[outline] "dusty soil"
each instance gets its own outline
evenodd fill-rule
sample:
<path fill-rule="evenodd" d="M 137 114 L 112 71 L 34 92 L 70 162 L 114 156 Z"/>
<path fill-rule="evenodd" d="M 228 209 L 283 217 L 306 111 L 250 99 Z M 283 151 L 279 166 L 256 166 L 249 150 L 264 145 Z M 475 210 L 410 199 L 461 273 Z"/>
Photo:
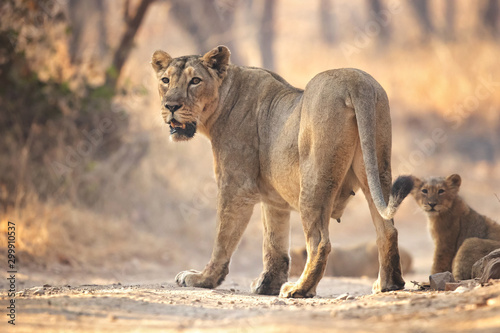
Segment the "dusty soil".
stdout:
<path fill-rule="evenodd" d="M 17 316 L 15 328 L 7 324 L 5 317 L 0 324 L 0 332 L 61 332 L 65 331 L 78 332 L 156 332 L 339 332 L 429 332 L 500 332 L 500 280 L 493 281 L 486 286 L 452 292 L 420 291 L 414 289 L 373 295 L 370 291 L 372 280 L 360 278 L 338 278 L 324 277 L 318 289 L 318 296 L 311 299 L 285 299 L 268 296 L 257 296 L 248 292 L 250 279 L 231 279 L 215 290 L 191 288 L 180 288 L 171 282 L 150 284 L 112 284 L 71 286 L 67 285 L 53 286 L 41 285 L 23 289 L 17 292 L 16 299 Z M 2 289 L 0 293 L 2 308 L 8 303 L 7 289 Z M 407 286 L 412 286 L 407 276 Z"/>

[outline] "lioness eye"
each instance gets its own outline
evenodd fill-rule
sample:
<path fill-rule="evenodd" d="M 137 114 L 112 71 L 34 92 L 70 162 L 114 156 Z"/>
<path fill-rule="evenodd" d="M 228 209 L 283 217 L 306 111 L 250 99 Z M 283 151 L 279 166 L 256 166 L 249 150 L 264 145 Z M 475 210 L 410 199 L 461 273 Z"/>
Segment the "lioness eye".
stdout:
<path fill-rule="evenodd" d="M 422 193 L 427 194 L 428 192 L 428 190 L 426 189 L 422 189 Z"/>
<path fill-rule="evenodd" d="M 438 192 L 438 194 L 442 194 L 446 191 L 443 189 L 439 189 Z"/>
<path fill-rule="evenodd" d="M 200 83 L 202 80 L 200 78 L 196 77 L 194 77 L 190 82 L 190 84 L 196 85 Z"/>
<path fill-rule="evenodd" d="M 169 83 L 169 79 L 165 77 L 161 79 L 163 83 L 168 84 Z"/>

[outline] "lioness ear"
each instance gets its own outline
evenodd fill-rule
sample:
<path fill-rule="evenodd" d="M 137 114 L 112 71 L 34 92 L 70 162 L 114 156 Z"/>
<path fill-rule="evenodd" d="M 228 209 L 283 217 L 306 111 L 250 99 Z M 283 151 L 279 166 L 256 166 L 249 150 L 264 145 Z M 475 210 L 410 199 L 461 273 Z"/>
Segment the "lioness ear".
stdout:
<path fill-rule="evenodd" d="M 457 174 L 453 174 L 449 176 L 445 180 L 448 185 L 449 186 L 453 188 L 459 188 L 461 184 L 461 177 Z"/>
<path fill-rule="evenodd" d="M 227 68 L 229 64 L 230 53 L 229 49 L 225 46 L 218 46 L 205 54 L 202 58 L 203 62 L 210 68 L 217 70 L 220 78 L 223 78 L 226 72 Z"/>
<path fill-rule="evenodd" d="M 157 75 L 159 72 L 164 71 L 168 66 L 172 60 L 172 57 L 167 53 L 161 50 L 156 50 L 152 56 L 151 64 Z"/>

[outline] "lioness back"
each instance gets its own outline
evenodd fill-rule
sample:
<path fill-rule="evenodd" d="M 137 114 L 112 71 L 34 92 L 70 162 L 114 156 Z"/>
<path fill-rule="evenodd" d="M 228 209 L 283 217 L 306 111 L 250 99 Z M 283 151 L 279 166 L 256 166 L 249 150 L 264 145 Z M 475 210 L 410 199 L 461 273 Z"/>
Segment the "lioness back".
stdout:
<path fill-rule="evenodd" d="M 461 183 L 460 175 L 455 174 L 448 177 L 434 177 L 422 180 L 412 176 L 414 183 L 412 194 L 417 203 L 427 215 L 428 219 L 430 232 L 435 244 L 435 250 L 431 273 L 448 271 L 452 272 L 455 278 L 461 280 L 471 278 L 471 271 L 474 263 L 495 249 L 500 248 L 500 225 L 489 218 L 478 213 L 467 205 L 467 204 L 458 194 Z"/>

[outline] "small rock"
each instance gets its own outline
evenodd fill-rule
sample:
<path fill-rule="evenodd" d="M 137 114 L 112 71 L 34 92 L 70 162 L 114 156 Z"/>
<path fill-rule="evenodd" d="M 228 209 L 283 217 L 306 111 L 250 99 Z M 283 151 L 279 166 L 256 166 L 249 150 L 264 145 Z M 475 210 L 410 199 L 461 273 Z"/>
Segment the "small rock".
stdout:
<path fill-rule="evenodd" d="M 460 286 L 457 288 L 452 292 L 457 293 L 463 293 L 470 290 L 471 289 L 465 286 Z"/>
<path fill-rule="evenodd" d="M 462 292 L 467 290 L 471 290 L 481 285 L 474 279 L 469 279 L 471 280 L 463 280 L 459 282 L 447 282 L 445 285 L 445 291 L 455 291 L 459 288 L 461 288 Z"/>
<path fill-rule="evenodd" d="M 445 284 L 445 291 L 455 291 L 459 286 L 460 288 L 460 283 L 458 282 L 449 282 Z"/>
<path fill-rule="evenodd" d="M 43 289 L 39 288 L 40 289 L 36 289 L 33 293 L 33 295 L 38 295 L 36 296 L 40 295 L 44 295 L 45 293 L 45 291 Z"/>
<path fill-rule="evenodd" d="M 495 297 L 497 298 L 491 298 L 487 300 L 486 304 L 489 306 L 500 306 L 500 297 Z"/>
<path fill-rule="evenodd" d="M 273 305 L 286 305 L 286 302 L 278 298 L 274 298 L 276 299 L 272 300 L 270 304 Z"/>
<path fill-rule="evenodd" d="M 444 291 L 446 286 L 446 283 L 451 282 L 455 282 L 452 273 L 448 272 L 444 272 L 440 273 L 437 273 L 429 276 L 430 285 L 430 289 L 435 290 L 439 290 Z"/>
<path fill-rule="evenodd" d="M 45 288 L 52 287 L 50 284 L 44 284 L 43 287 Z"/>
<path fill-rule="evenodd" d="M 342 294 L 339 296 L 334 299 L 336 300 L 345 300 L 349 298 L 347 297 L 351 296 L 347 293 L 343 293 L 345 294 Z"/>

